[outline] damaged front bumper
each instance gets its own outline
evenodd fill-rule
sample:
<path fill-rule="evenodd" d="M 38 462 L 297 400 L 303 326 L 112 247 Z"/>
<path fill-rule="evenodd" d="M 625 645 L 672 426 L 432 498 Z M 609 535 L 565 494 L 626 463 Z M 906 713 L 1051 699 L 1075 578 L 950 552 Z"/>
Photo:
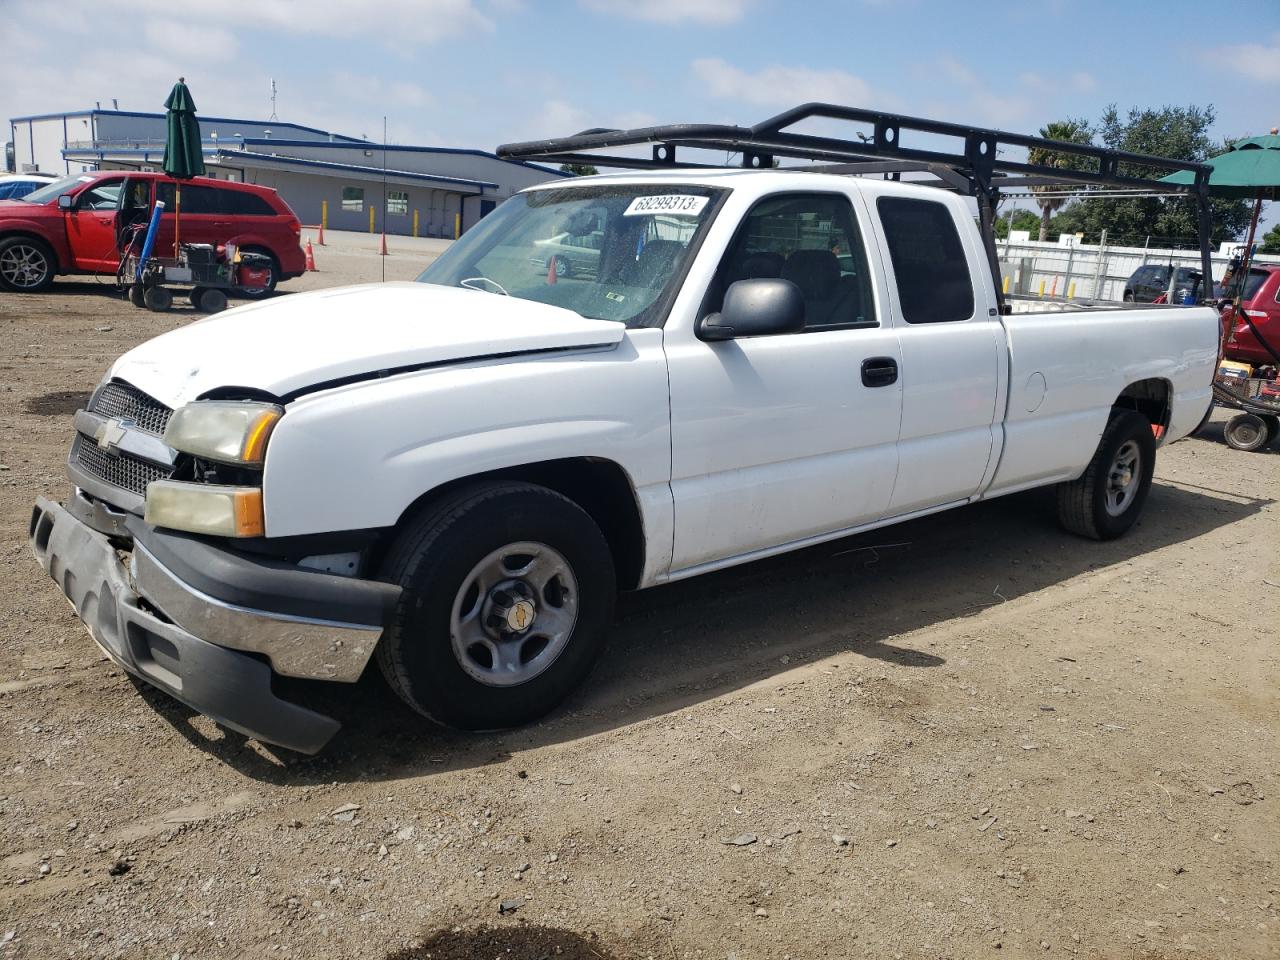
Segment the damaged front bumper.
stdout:
<path fill-rule="evenodd" d="M 76 493 L 66 507 L 39 497 L 31 518 L 30 543 L 37 559 L 63 591 L 96 642 L 121 667 L 223 725 L 258 739 L 307 754 L 318 752 L 340 728 L 338 721 L 277 697 L 272 690 L 272 674 L 347 682 L 358 680 L 381 635 L 382 627 L 400 592 L 391 585 L 312 572 L 235 553 L 198 538 L 156 530 L 132 515 L 114 513 Z M 118 549 L 102 530 L 132 539 L 132 551 L 127 568 Z"/>

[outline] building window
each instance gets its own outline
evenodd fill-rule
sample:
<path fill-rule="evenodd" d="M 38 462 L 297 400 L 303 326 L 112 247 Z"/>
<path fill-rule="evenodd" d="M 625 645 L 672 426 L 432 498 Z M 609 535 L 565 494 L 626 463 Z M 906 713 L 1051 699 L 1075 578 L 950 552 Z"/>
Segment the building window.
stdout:
<path fill-rule="evenodd" d="M 389 215 L 407 215 L 409 199 L 407 191 L 400 191 L 392 190 L 387 192 L 386 199 L 386 213 Z"/>
<path fill-rule="evenodd" d="M 362 212 L 364 204 L 364 192 L 363 188 L 348 187 L 343 187 L 341 207 L 343 211 L 354 212 Z"/>

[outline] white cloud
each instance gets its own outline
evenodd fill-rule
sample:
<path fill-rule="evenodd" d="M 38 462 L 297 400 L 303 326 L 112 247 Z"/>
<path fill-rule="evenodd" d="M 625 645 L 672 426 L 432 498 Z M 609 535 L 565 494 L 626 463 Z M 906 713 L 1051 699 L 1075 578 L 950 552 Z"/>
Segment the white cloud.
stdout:
<path fill-rule="evenodd" d="M 198 61 L 204 60 L 225 61 L 233 57 L 238 48 L 238 41 L 227 29 L 203 25 L 198 31 L 179 21 L 152 19 L 144 23 L 143 32 L 146 42 L 142 49 L 149 51 L 162 51 L 165 55 Z"/>
<path fill-rule="evenodd" d="M 765 106 L 791 106 L 810 101 L 822 101 L 855 106 L 868 106 L 878 99 L 870 85 L 860 77 L 838 69 L 818 70 L 806 67 L 775 65 L 753 72 L 745 71 L 718 58 L 696 59 L 692 65 L 695 76 L 705 87 L 712 97 Z"/>
<path fill-rule="evenodd" d="M 660 23 L 671 23 L 690 21 L 713 25 L 723 25 L 739 21 L 744 15 L 751 0 L 579 0 L 582 7 L 596 13 L 610 14 L 638 20 Z"/>
<path fill-rule="evenodd" d="M 1270 44 L 1254 43 L 1221 46 L 1206 52 L 1204 59 L 1218 67 L 1224 67 L 1256 82 L 1263 83 L 1280 83 L 1280 34 L 1274 34 Z"/>

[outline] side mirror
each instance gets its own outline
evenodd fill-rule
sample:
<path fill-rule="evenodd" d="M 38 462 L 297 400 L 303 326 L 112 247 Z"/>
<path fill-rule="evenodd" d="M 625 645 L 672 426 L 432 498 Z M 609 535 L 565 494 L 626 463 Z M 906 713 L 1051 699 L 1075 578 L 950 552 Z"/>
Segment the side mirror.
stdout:
<path fill-rule="evenodd" d="M 803 297 L 798 286 L 787 280 L 769 278 L 742 279 L 731 284 L 725 294 L 722 311 L 705 316 L 698 325 L 697 336 L 704 341 L 723 341 L 739 338 L 794 333 L 804 330 L 805 308 Z"/>
<path fill-rule="evenodd" d="M 71 210 L 74 206 L 74 198 L 67 194 L 63 194 L 58 197 L 58 208 L 64 210 Z"/>

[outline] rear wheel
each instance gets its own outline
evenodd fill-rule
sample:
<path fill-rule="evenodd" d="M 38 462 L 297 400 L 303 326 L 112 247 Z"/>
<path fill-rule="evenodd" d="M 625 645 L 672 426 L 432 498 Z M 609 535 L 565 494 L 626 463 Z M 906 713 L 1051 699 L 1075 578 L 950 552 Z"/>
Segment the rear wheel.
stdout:
<path fill-rule="evenodd" d="M 1132 291 L 1126 290 L 1123 295 L 1123 301 L 1130 303 L 1135 302 L 1135 296 Z"/>
<path fill-rule="evenodd" d="M 404 590 L 377 652 L 379 666 L 391 686 L 414 710 L 444 725 L 471 730 L 496 729 L 527 723 L 551 710 L 582 681 L 601 652 L 612 616 L 615 588 L 612 558 L 606 541 L 591 517 L 571 501 L 546 488 L 517 482 L 466 489 L 429 509 L 411 522 L 389 552 L 381 575 Z"/>
<path fill-rule="evenodd" d="M 1259 450 L 1267 444 L 1270 436 L 1267 424 L 1261 416 L 1249 413 L 1244 413 L 1232 418 L 1224 427 L 1224 437 L 1228 445 L 1234 449 L 1249 452 Z"/>
<path fill-rule="evenodd" d="M 162 287 L 150 287 L 144 291 L 144 305 L 150 310 L 156 312 L 163 312 L 169 310 L 172 304 L 172 294 L 169 289 Z"/>
<path fill-rule="evenodd" d="M 262 248 L 248 247 L 241 251 L 245 254 L 255 254 L 263 257 L 270 261 L 266 281 L 263 286 L 250 288 L 246 287 L 239 288 L 240 295 L 250 299 L 260 299 L 270 296 L 274 291 L 278 283 L 280 274 L 280 267 L 274 255 L 269 251 Z"/>
<path fill-rule="evenodd" d="M 141 284 L 136 283 L 130 286 L 128 294 L 130 302 L 136 307 L 142 308 L 146 306 L 145 295 L 145 290 Z"/>
<path fill-rule="evenodd" d="M 31 293 L 43 291 L 51 285 L 55 274 L 55 260 L 48 246 L 41 241 L 27 237 L 11 237 L 0 242 L 0 287 L 19 292 Z"/>
<path fill-rule="evenodd" d="M 1058 485 L 1058 513 L 1061 524 L 1071 532 L 1097 540 L 1113 539 L 1123 534 L 1136 522 L 1148 494 L 1154 469 L 1155 443 L 1150 420 L 1132 410 L 1115 410 L 1103 434 L 1096 452 L 1082 476 L 1076 480 Z"/>
<path fill-rule="evenodd" d="M 223 291 L 215 288 L 200 288 L 198 296 L 192 296 L 197 309 L 205 313 L 212 314 L 225 310 L 227 306 L 227 297 Z"/>

